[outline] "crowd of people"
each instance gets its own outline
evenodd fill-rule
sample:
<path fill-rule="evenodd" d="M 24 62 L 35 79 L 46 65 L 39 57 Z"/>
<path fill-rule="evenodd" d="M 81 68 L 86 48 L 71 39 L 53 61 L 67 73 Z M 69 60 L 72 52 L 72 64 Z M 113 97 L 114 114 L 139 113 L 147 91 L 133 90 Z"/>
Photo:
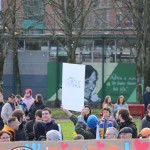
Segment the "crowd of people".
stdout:
<path fill-rule="evenodd" d="M 50 108 L 46 107 L 44 103 L 42 94 L 35 94 L 35 100 L 32 96 L 32 89 L 26 89 L 23 99 L 20 95 L 9 94 L 8 100 L 5 104 L 4 102 L 2 93 L 0 93 L 0 140 L 5 142 L 10 141 L 46 141 L 44 140 L 58 141 L 63 140 L 63 134 L 60 124 L 56 123 L 52 117 L 52 113 Z M 64 109 L 62 105 L 61 107 L 68 117 L 74 124 L 74 140 L 99 139 L 122 139 L 143 138 L 150 138 L 150 104 L 147 104 L 147 113 L 143 119 L 142 118 L 140 129 L 137 129 L 136 125 L 133 118 L 130 114 L 128 107 L 128 105 L 125 100 L 124 96 L 119 96 L 117 102 L 113 105 L 111 101 L 111 96 L 106 96 L 102 105 L 102 112 L 98 118 L 92 111 L 89 105 L 85 105 L 81 112 L 79 116 L 74 115 L 71 111 Z"/>

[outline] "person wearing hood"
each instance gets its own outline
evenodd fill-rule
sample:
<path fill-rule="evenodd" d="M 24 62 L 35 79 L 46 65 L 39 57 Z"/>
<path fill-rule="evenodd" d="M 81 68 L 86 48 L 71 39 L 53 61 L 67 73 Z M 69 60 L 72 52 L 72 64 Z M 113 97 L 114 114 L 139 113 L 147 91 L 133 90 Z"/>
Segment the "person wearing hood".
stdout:
<path fill-rule="evenodd" d="M 25 94 L 22 100 L 26 105 L 28 110 L 28 112 L 31 106 L 34 102 L 34 98 L 32 96 L 32 90 L 30 89 L 26 89 L 25 92 Z"/>
<path fill-rule="evenodd" d="M 50 131 L 51 130 L 55 130 L 59 131 L 62 137 L 63 137 L 62 134 L 62 132 L 59 125 L 56 123 L 55 122 L 52 118 L 52 113 L 50 109 L 48 108 L 44 108 L 42 111 L 42 119 L 43 121 L 46 125 L 46 132 Z"/>
<path fill-rule="evenodd" d="M 35 112 L 40 109 L 44 109 L 45 107 L 44 103 L 43 102 L 43 98 L 42 94 L 36 94 L 34 103 L 32 104 L 29 110 L 29 114 L 30 120 L 34 120 L 35 116 Z"/>
<path fill-rule="evenodd" d="M 132 138 L 137 138 L 137 129 L 136 125 L 133 120 L 132 116 L 130 116 L 129 110 L 125 108 L 120 108 L 122 109 L 119 109 L 117 113 L 117 117 L 119 120 L 118 125 L 120 126 L 118 128 L 119 132 L 122 128 L 126 127 L 130 127 L 132 130 Z"/>

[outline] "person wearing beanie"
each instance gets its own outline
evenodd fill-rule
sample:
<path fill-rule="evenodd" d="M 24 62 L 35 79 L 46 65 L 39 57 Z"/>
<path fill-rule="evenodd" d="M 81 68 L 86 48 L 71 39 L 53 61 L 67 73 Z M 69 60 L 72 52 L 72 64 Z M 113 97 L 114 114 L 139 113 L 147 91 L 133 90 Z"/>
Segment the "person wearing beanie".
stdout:
<path fill-rule="evenodd" d="M 76 128 L 75 126 L 75 130 L 77 134 L 81 134 L 84 138 L 85 139 L 96 139 L 96 129 L 98 128 L 96 128 L 99 121 L 97 117 L 94 115 L 90 115 L 87 120 L 87 125 L 85 124 L 82 115 L 80 118 L 77 123 Z"/>
<path fill-rule="evenodd" d="M 150 136 L 150 128 L 143 128 L 140 133 L 139 132 L 138 138 L 149 138 Z"/>
<path fill-rule="evenodd" d="M 46 133 L 46 138 L 49 142 L 49 140 L 52 141 L 57 141 L 61 140 L 61 136 L 59 132 L 56 130 L 51 130 Z"/>
<path fill-rule="evenodd" d="M 126 127 L 122 128 L 119 132 L 119 138 L 122 139 L 132 139 L 132 133 L 133 133 L 131 128 L 129 127 Z"/>
<path fill-rule="evenodd" d="M 28 112 L 31 106 L 34 102 L 34 98 L 32 96 L 32 90 L 30 89 L 26 89 L 25 92 L 25 94 L 22 100 L 23 100 L 23 101 L 26 105 L 28 109 Z"/>
<path fill-rule="evenodd" d="M 148 104 L 147 109 L 148 114 L 142 119 L 141 126 L 141 130 L 144 128 L 150 128 L 150 104 Z"/>

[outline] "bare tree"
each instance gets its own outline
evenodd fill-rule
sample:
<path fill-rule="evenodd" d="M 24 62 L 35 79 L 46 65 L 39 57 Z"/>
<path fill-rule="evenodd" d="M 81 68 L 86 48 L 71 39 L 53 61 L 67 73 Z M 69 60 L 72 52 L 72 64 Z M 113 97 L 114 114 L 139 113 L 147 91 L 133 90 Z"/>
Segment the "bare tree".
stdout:
<path fill-rule="evenodd" d="M 75 53 L 81 37 L 86 30 L 88 24 L 87 20 L 87 16 L 89 15 L 92 10 L 92 8 L 93 0 L 46 0 L 45 7 L 50 9 L 46 9 L 47 17 L 46 19 L 48 20 L 47 24 L 47 28 L 49 28 L 52 34 L 55 41 L 57 41 L 58 45 L 64 48 L 67 53 L 68 62 L 73 63 L 77 62 L 76 61 L 76 55 Z M 64 40 L 57 40 L 57 37 L 58 32 L 62 34 L 64 38 L 62 39 Z"/>
<path fill-rule="evenodd" d="M 142 92 L 142 79 L 144 75 L 144 89 L 146 86 L 150 86 L 149 74 L 150 72 L 150 47 L 149 43 L 150 27 L 150 20 L 149 15 L 150 11 L 149 6 L 150 8 L 150 1 L 148 0 L 123 0 L 122 3 L 121 7 L 118 5 L 117 5 L 120 10 L 124 16 L 133 20 L 132 24 L 133 24 L 136 31 L 137 38 L 136 41 L 136 55 L 135 59 L 136 65 L 136 86 L 137 84 L 136 91 L 136 98 L 138 102 L 141 102 L 143 93 Z M 113 1 L 116 5 L 118 2 L 119 1 L 113 0 Z"/>
<path fill-rule="evenodd" d="M 17 15 L 16 15 L 18 11 L 19 11 L 22 4 L 20 0 L 19 1 L 14 0 L 7 0 L 6 3 L 6 5 L 2 13 L 3 15 L 3 27 L 5 30 L 3 31 L 7 32 L 9 41 L 9 48 L 6 48 L 8 52 L 8 49 L 12 49 L 13 55 L 13 68 L 14 84 L 14 93 L 21 93 L 21 88 L 20 75 L 19 70 L 18 57 L 17 44 L 16 37 L 18 36 L 17 33 L 18 28 L 17 23 Z M 6 54 L 2 56 L 6 56 L 7 53 L 4 53 Z M 3 48 L 2 51 L 4 52 Z M 19 2 L 21 3 L 19 4 L 18 2 Z M 6 58 L 4 57 L 3 57 L 4 59 Z M 1 65 L 3 65 L 2 63 Z"/>

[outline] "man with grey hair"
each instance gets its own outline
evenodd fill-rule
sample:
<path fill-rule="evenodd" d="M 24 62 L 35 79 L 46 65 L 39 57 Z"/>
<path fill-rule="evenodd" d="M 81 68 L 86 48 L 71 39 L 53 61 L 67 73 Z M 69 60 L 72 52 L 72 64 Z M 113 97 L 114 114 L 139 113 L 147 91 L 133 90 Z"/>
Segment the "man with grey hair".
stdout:
<path fill-rule="evenodd" d="M 119 131 L 114 127 L 109 127 L 106 129 L 105 138 L 106 139 L 117 139 L 118 137 Z"/>

